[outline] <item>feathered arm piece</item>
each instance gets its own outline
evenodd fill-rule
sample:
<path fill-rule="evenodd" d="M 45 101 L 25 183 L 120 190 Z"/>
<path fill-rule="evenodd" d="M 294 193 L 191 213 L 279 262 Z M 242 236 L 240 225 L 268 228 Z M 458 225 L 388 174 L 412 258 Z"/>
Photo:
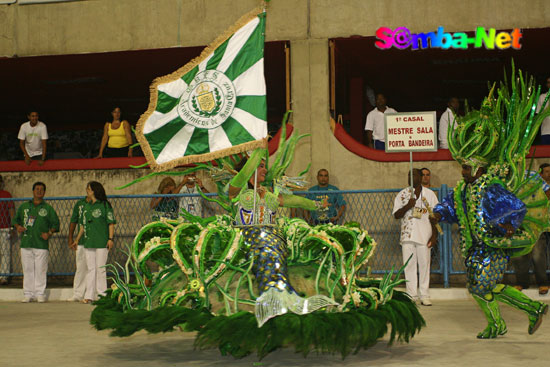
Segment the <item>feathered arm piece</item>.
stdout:
<path fill-rule="evenodd" d="M 279 179 L 275 180 L 274 187 L 279 193 L 291 195 L 293 194 L 292 190 L 305 190 L 307 182 L 303 176 L 295 177 L 291 177 L 283 176 Z"/>
<path fill-rule="evenodd" d="M 245 165 L 229 183 L 231 187 L 242 188 L 246 186 L 248 181 L 252 176 L 254 172 L 260 164 L 263 158 L 265 153 L 265 149 L 256 149 L 252 154 Z"/>
<path fill-rule="evenodd" d="M 272 164 L 268 169 L 265 180 L 266 183 L 272 183 L 281 178 L 292 162 L 296 145 L 301 139 L 309 135 L 310 134 L 299 135 L 295 132 L 287 141 L 286 136 L 286 122 L 291 111 L 287 111 L 284 116 L 282 124 L 281 133 L 278 149 Z"/>
<path fill-rule="evenodd" d="M 300 196 L 294 195 L 281 194 L 283 201 L 282 206 L 290 208 L 300 208 L 312 211 L 322 208 L 325 204 L 324 202 L 316 201 L 305 198 Z"/>

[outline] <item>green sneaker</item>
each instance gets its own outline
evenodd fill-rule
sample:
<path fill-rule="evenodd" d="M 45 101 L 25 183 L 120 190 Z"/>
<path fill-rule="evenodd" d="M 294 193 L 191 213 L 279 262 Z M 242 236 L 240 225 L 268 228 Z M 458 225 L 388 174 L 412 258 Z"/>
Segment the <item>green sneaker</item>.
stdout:
<path fill-rule="evenodd" d="M 493 293 L 496 299 L 526 313 L 527 313 L 529 321 L 528 332 L 529 334 L 533 334 L 539 327 L 542 322 L 542 318 L 548 311 L 548 305 L 544 303 L 530 299 L 525 294 L 513 287 L 501 284 L 499 284 L 494 288 Z"/>
<path fill-rule="evenodd" d="M 488 322 L 487 327 L 477 335 L 477 339 L 493 339 L 500 335 L 506 334 L 507 328 L 505 323 L 501 316 L 498 304 L 495 300 L 489 301 L 482 297 L 475 295 L 472 296 L 476 301 L 482 310 Z"/>
<path fill-rule="evenodd" d="M 539 301 L 540 305 L 538 309 L 535 313 L 531 314 L 529 314 L 529 322 L 528 333 L 531 335 L 535 333 L 541 324 L 542 322 L 543 315 L 547 314 L 548 310 L 548 305 L 544 303 L 540 302 Z"/>

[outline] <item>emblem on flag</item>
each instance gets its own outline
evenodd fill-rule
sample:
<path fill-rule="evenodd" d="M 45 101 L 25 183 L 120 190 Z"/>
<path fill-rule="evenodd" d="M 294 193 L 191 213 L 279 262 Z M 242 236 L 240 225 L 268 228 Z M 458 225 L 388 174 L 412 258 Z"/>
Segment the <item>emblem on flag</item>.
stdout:
<path fill-rule="evenodd" d="M 177 112 L 181 119 L 190 124 L 196 127 L 209 129 L 216 128 L 225 122 L 232 115 L 235 105 L 235 88 L 232 82 L 222 73 L 210 70 L 206 70 L 202 74 L 195 78 L 180 99 Z"/>
<path fill-rule="evenodd" d="M 201 55 L 170 75 L 158 78 L 152 83 L 149 108 L 141 117 L 137 126 L 136 135 L 151 168 L 160 171 L 184 164 L 209 160 L 265 146 L 267 141 L 267 114 L 265 82 L 263 68 L 263 58 L 265 23 L 265 13 L 256 10 L 246 15 L 204 50 Z"/>

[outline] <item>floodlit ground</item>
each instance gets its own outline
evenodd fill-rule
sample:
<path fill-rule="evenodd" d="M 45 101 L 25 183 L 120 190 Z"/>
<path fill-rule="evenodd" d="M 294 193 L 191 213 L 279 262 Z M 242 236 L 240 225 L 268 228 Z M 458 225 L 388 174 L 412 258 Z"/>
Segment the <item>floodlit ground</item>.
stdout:
<path fill-rule="evenodd" d="M 194 333 L 175 332 L 158 335 L 149 335 L 143 332 L 127 338 L 111 338 L 106 331 L 96 332 L 87 322 L 93 306 L 64 302 L 57 302 L 24 304 L 12 302 L 0 302 L 0 367 L 53 366 L 59 367 L 70 366 L 134 367 L 143 366 L 372 366 L 520 366 L 548 366 L 550 362 L 550 319 L 548 315 L 537 333 L 531 336 L 527 333 L 527 316 L 506 306 L 502 306 L 503 314 L 508 326 L 508 334 L 495 340 L 476 340 L 475 335 L 486 325 L 482 314 L 472 300 L 434 301 L 434 306 L 420 308 L 428 324 L 409 344 L 395 344 L 389 348 L 384 339 L 368 351 L 362 351 L 343 360 L 339 356 L 311 354 L 307 359 L 290 349 L 276 351 L 260 361 L 253 355 L 240 360 L 221 356 L 217 350 L 196 351 L 193 347 Z"/>

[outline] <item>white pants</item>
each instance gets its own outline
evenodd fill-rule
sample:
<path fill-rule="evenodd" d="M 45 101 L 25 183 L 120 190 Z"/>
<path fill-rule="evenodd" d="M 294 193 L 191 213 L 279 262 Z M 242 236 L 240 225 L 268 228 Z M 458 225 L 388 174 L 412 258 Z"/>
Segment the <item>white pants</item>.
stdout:
<path fill-rule="evenodd" d="M 76 299 L 83 299 L 85 294 L 86 286 L 87 264 L 84 245 L 78 245 L 76 252 L 76 271 L 74 276 L 73 291 L 73 297 Z"/>
<path fill-rule="evenodd" d="M 10 236 L 11 228 L 1 228 L 0 231 L 0 274 L 9 274 L 11 271 L 10 265 L 11 261 L 11 245 Z M 8 277 L 5 275 L 0 275 L 0 279 L 5 279 L 6 281 Z"/>
<path fill-rule="evenodd" d="M 24 296 L 27 298 L 45 297 L 45 292 L 47 281 L 47 274 L 49 251 L 44 249 L 26 248 L 21 248 L 21 261 L 23 269 L 23 286 Z"/>
<path fill-rule="evenodd" d="M 104 266 L 106 263 L 108 255 L 108 248 L 85 248 L 85 253 L 87 270 L 86 277 L 86 284 L 85 299 L 96 300 L 98 295 L 104 295 L 107 289 L 106 270 Z"/>
<path fill-rule="evenodd" d="M 424 245 L 409 243 L 402 244 L 403 264 L 411 257 L 404 271 L 406 281 L 406 291 L 414 300 L 420 296 L 420 299 L 429 299 L 430 264 L 431 256 L 431 249 Z"/>

